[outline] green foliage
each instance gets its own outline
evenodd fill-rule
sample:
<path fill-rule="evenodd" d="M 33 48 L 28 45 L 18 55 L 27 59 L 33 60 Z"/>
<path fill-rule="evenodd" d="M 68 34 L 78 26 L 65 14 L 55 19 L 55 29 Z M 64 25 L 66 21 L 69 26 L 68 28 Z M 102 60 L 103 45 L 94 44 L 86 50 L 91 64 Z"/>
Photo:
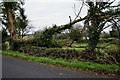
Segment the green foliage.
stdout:
<path fill-rule="evenodd" d="M 12 10 L 17 10 L 19 6 L 19 3 L 17 2 L 7 2 L 3 0 L 3 2 L 1 2 L 2 6 L 6 7 L 5 8 L 9 8 L 7 7 L 14 9 Z M 4 11 L 8 11 L 5 9 L 4 9 Z"/>
<path fill-rule="evenodd" d="M 42 32 L 35 35 L 35 39 L 34 42 L 36 46 L 43 47 L 61 47 L 60 43 L 57 41 L 53 39 L 53 36 L 56 32 L 57 34 L 57 29 L 56 25 L 51 28 L 46 29 Z"/>
<path fill-rule="evenodd" d="M 8 34 L 6 29 L 4 28 L 3 27 L 0 33 L 0 35 L 2 39 L 1 38 L 2 41 L 0 43 L 2 42 L 2 50 L 9 50 L 9 46 L 10 48 L 8 40 L 9 42 L 10 38 Z"/>
<path fill-rule="evenodd" d="M 110 32 L 110 36 L 112 37 L 116 37 L 114 38 L 118 37 L 117 31 L 113 30 L 111 31 Z"/>
<path fill-rule="evenodd" d="M 55 48 L 48 48 L 42 47 L 30 46 L 27 46 L 19 48 L 22 49 L 20 51 L 24 53 L 28 53 L 27 54 L 36 56 L 41 57 L 47 57 L 56 58 L 60 58 L 70 60 L 75 59 L 79 59 L 80 55 L 79 51 L 71 49 L 67 49 Z"/>
<path fill-rule="evenodd" d="M 16 16 L 15 20 L 15 24 L 17 35 L 18 33 L 18 38 L 22 37 L 22 39 L 24 35 L 25 37 L 26 32 L 30 30 L 29 29 L 27 17 L 26 17 L 24 8 L 21 8 L 20 6 L 19 12 L 19 16 Z"/>
<path fill-rule="evenodd" d="M 70 62 L 69 60 L 69 62 L 61 59 L 53 59 L 45 57 L 39 57 L 31 56 L 17 52 L 10 51 L 8 52 L 3 51 L 1 52 L 0 53 L 1 53 L 5 55 L 7 55 L 17 57 L 28 60 L 28 61 L 32 61 L 37 62 L 50 64 L 62 66 L 67 67 L 81 69 L 92 70 L 101 69 L 111 71 L 119 71 L 120 69 L 120 67 L 116 65 L 110 65 L 102 64 L 98 64 L 90 62 L 85 62 L 75 61 L 75 60 Z"/>
<path fill-rule="evenodd" d="M 120 29 L 119 22 L 119 18 L 118 21 L 115 22 L 115 20 L 113 26 L 112 27 L 112 31 L 110 31 L 111 38 L 112 37 L 116 37 L 120 39 Z"/>
<path fill-rule="evenodd" d="M 7 50 L 7 46 L 4 42 L 2 45 L 2 50 L 5 51 Z"/>
<path fill-rule="evenodd" d="M 77 42 L 81 43 L 88 43 L 88 39 L 82 39 Z"/>
<path fill-rule="evenodd" d="M 120 63 L 120 45 L 114 45 L 116 44 L 109 46 L 108 46 L 106 51 L 110 56 L 114 57 L 116 61 Z"/>
<path fill-rule="evenodd" d="M 3 28 L 2 29 L 0 35 L 2 35 L 2 43 L 7 42 L 5 41 L 9 41 L 9 36 L 7 32 L 7 29 Z"/>
<path fill-rule="evenodd" d="M 67 39 L 63 40 L 59 40 L 60 44 L 61 42 L 62 47 L 65 46 L 69 46 L 69 43 L 72 41 L 70 40 Z"/>
<path fill-rule="evenodd" d="M 17 0 L 13 2 L 6 2 L 6 0 L 2 0 L 4 1 L 0 2 L 0 6 L 2 11 L 0 14 L 2 14 L 2 18 L 1 19 L 2 23 L 6 28 L 6 30 L 10 31 L 10 26 L 11 28 L 9 20 L 11 19 L 9 18 L 13 19 L 14 23 L 13 22 L 15 29 L 13 28 L 15 31 L 16 36 L 19 38 L 21 35 L 23 37 L 24 36 L 28 26 L 28 21 L 26 15 L 24 15 L 24 9 L 22 5 L 25 3 L 21 0 L 19 1 L 17 1 Z M 8 16 L 8 10 L 11 10 L 10 14 L 11 12 L 12 17 Z M 11 33 L 10 34 L 11 36 Z"/>
<path fill-rule="evenodd" d="M 109 18 L 112 17 L 111 15 L 116 16 L 116 17 L 119 16 L 119 12 L 116 7 L 113 7 L 112 4 L 114 1 L 110 1 L 106 2 L 105 3 L 103 2 L 99 2 L 101 3 L 97 2 L 93 3 L 95 2 L 87 2 L 87 3 L 89 6 L 88 12 L 89 18 L 85 20 L 84 25 L 87 27 L 89 40 L 88 43 L 88 49 L 92 51 L 94 51 L 94 50 L 99 42 L 101 32 L 103 31 L 105 26 L 107 22 L 110 22 Z M 110 17 L 106 17 L 106 16 L 110 16 Z"/>
<path fill-rule="evenodd" d="M 72 39 L 73 41 L 77 41 L 81 39 L 83 35 L 82 31 L 78 28 L 71 28 L 70 31 L 70 33 L 68 34 L 71 40 Z"/>
<path fill-rule="evenodd" d="M 11 8 L 12 9 L 12 13 L 13 13 L 15 14 L 11 14 L 15 17 L 16 16 L 16 18 L 19 14 L 16 15 L 16 13 L 15 11 L 19 10 L 20 8 L 21 3 L 24 3 L 21 1 L 11 2 L 7 2 L 5 1 L 4 3 L 4 0 L 1 2 L 0 1 L 0 6 L 2 10 L 2 12 L 0 14 L 2 14 L 3 15 L 1 19 L 2 19 L 2 24 L 6 26 L 4 27 L 8 28 L 9 24 L 9 22 L 8 19 L 9 21 L 8 14 L 8 8 Z"/>
<path fill-rule="evenodd" d="M 106 33 L 104 33 L 99 36 L 102 38 L 109 38 L 110 36 L 110 34 Z"/>
<path fill-rule="evenodd" d="M 99 38 L 100 32 L 101 31 L 97 31 L 94 27 L 96 26 L 90 26 L 89 28 L 88 26 L 88 38 L 89 36 L 88 43 L 88 49 L 93 52 L 99 42 L 100 36 Z M 98 23 L 97 27 L 99 25 Z M 94 25 L 94 23 L 92 24 Z M 96 19 L 96 21 L 97 21 L 97 20 Z"/>
<path fill-rule="evenodd" d="M 9 42 L 4 42 L 2 45 L 2 50 L 5 51 L 9 50 L 10 48 Z"/>
<path fill-rule="evenodd" d="M 16 42 L 11 40 L 10 45 L 10 50 L 16 51 L 20 51 L 20 48 L 31 44 L 32 43 L 26 42 Z"/>

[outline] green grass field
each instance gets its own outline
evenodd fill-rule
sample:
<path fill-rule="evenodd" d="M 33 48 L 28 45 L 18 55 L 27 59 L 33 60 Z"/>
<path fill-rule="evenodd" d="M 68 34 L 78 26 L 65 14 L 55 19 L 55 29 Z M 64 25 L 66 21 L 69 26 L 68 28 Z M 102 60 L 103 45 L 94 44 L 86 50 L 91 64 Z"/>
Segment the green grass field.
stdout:
<path fill-rule="evenodd" d="M 106 47 L 107 46 L 107 47 L 118 47 L 118 45 L 115 45 L 115 44 L 110 44 L 110 45 L 108 45 L 109 43 L 99 43 L 97 46 L 99 47 Z M 72 46 L 88 46 L 88 44 L 87 43 L 73 43 L 73 45 Z M 107 45 L 108 45 L 108 46 Z"/>
<path fill-rule="evenodd" d="M 73 43 L 72 46 L 87 46 L 89 44 L 85 43 Z"/>
<path fill-rule="evenodd" d="M 78 48 L 66 47 L 61 48 L 64 49 L 70 49 L 81 50 L 85 50 L 85 48 Z"/>
<path fill-rule="evenodd" d="M 109 49 L 119 49 L 120 47 L 120 45 L 112 44 L 109 45 L 109 43 L 100 43 L 96 46 L 99 47 L 105 47 Z M 87 47 L 89 45 L 86 43 L 75 43 L 71 46 L 76 46 L 77 47 L 81 46 L 82 47 L 82 46 Z M 62 47 L 65 49 L 71 49 L 84 50 L 85 48 L 76 48 L 66 47 Z"/>

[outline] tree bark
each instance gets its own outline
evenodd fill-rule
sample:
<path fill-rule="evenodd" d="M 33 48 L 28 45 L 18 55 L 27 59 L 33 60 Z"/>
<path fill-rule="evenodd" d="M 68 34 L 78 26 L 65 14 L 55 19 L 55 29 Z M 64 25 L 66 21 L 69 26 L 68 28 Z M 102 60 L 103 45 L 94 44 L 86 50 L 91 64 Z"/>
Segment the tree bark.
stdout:
<path fill-rule="evenodd" d="M 30 42 L 34 40 L 33 38 L 31 39 L 17 39 L 16 37 L 16 33 L 14 24 L 14 20 L 12 12 L 12 9 L 8 7 L 8 14 L 9 24 L 8 28 L 9 27 L 10 36 L 13 41 L 18 42 Z"/>
<path fill-rule="evenodd" d="M 12 13 L 12 9 L 10 8 L 8 8 L 8 14 L 9 24 L 9 28 L 10 36 L 13 40 L 14 39 L 16 38 L 16 34 L 15 30 L 13 17 Z"/>
<path fill-rule="evenodd" d="M 100 33 L 96 33 L 96 31 L 91 31 L 93 32 L 89 33 L 89 39 L 88 44 L 88 48 L 90 51 L 94 51 L 99 41 L 100 37 L 99 38 Z"/>

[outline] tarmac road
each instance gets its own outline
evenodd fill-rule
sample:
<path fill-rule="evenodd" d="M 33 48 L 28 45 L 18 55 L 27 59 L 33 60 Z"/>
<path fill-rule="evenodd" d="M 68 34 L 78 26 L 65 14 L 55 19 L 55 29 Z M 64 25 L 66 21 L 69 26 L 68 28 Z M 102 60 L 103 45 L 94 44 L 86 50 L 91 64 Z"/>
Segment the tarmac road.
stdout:
<path fill-rule="evenodd" d="M 92 74 L 93 73 L 88 73 L 84 72 L 76 71 L 65 69 L 58 67 L 45 65 L 43 64 L 39 64 L 27 61 L 20 59 L 15 58 L 6 56 L 2 56 L 2 77 L 5 78 L 105 78 L 105 76 Z"/>

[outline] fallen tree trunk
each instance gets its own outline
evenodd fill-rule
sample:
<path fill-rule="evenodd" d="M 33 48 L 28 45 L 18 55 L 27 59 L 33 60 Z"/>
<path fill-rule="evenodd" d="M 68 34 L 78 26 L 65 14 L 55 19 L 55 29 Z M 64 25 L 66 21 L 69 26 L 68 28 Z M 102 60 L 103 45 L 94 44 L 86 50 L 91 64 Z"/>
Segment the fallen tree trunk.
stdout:
<path fill-rule="evenodd" d="M 30 42 L 34 40 L 34 38 L 26 39 L 18 39 L 16 36 L 16 32 L 14 24 L 14 19 L 12 11 L 12 9 L 8 7 L 8 14 L 9 24 L 8 28 L 9 27 L 10 36 L 13 41 L 18 42 Z M 70 21 L 70 23 L 64 25 L 58 26 L 53 30 L 56 31 L 51 34 L 58 33 L 59 33 L 63 30 L 68 29 L 72 27 L 72 25 L 76 23 L 84 20 L 90 18 L 90 15 L 88 15 L 83 18 L 78 19 L 73 21 Z M 109 18 L 115 15 L 114 13 L 113 15 L 109 15 L 101 16 L 101 18 Z M 116 14 L 118 14 L 117 12 Z"/>
<path fill-rule="evenodd" d="M 8 7 L 8 13 L 9 25 L 9 29 L 11 40 L 13 40 L 15 42 L 30 42 L 34 40 L 34 38 L 26 39 L 19 39 L 16 37 L 16 33 L 14 23 L 14 18 L 12 13 L 12 9 Z M 55 33 L 60 32 L 63 30 L 67 29 L 73 26 L 70 26 L 78 22 L 86 19 L 87 17 L 86 15 L 86 17 L 79 19 L 64 25 L 58 26 L 56 28 Z"/>

